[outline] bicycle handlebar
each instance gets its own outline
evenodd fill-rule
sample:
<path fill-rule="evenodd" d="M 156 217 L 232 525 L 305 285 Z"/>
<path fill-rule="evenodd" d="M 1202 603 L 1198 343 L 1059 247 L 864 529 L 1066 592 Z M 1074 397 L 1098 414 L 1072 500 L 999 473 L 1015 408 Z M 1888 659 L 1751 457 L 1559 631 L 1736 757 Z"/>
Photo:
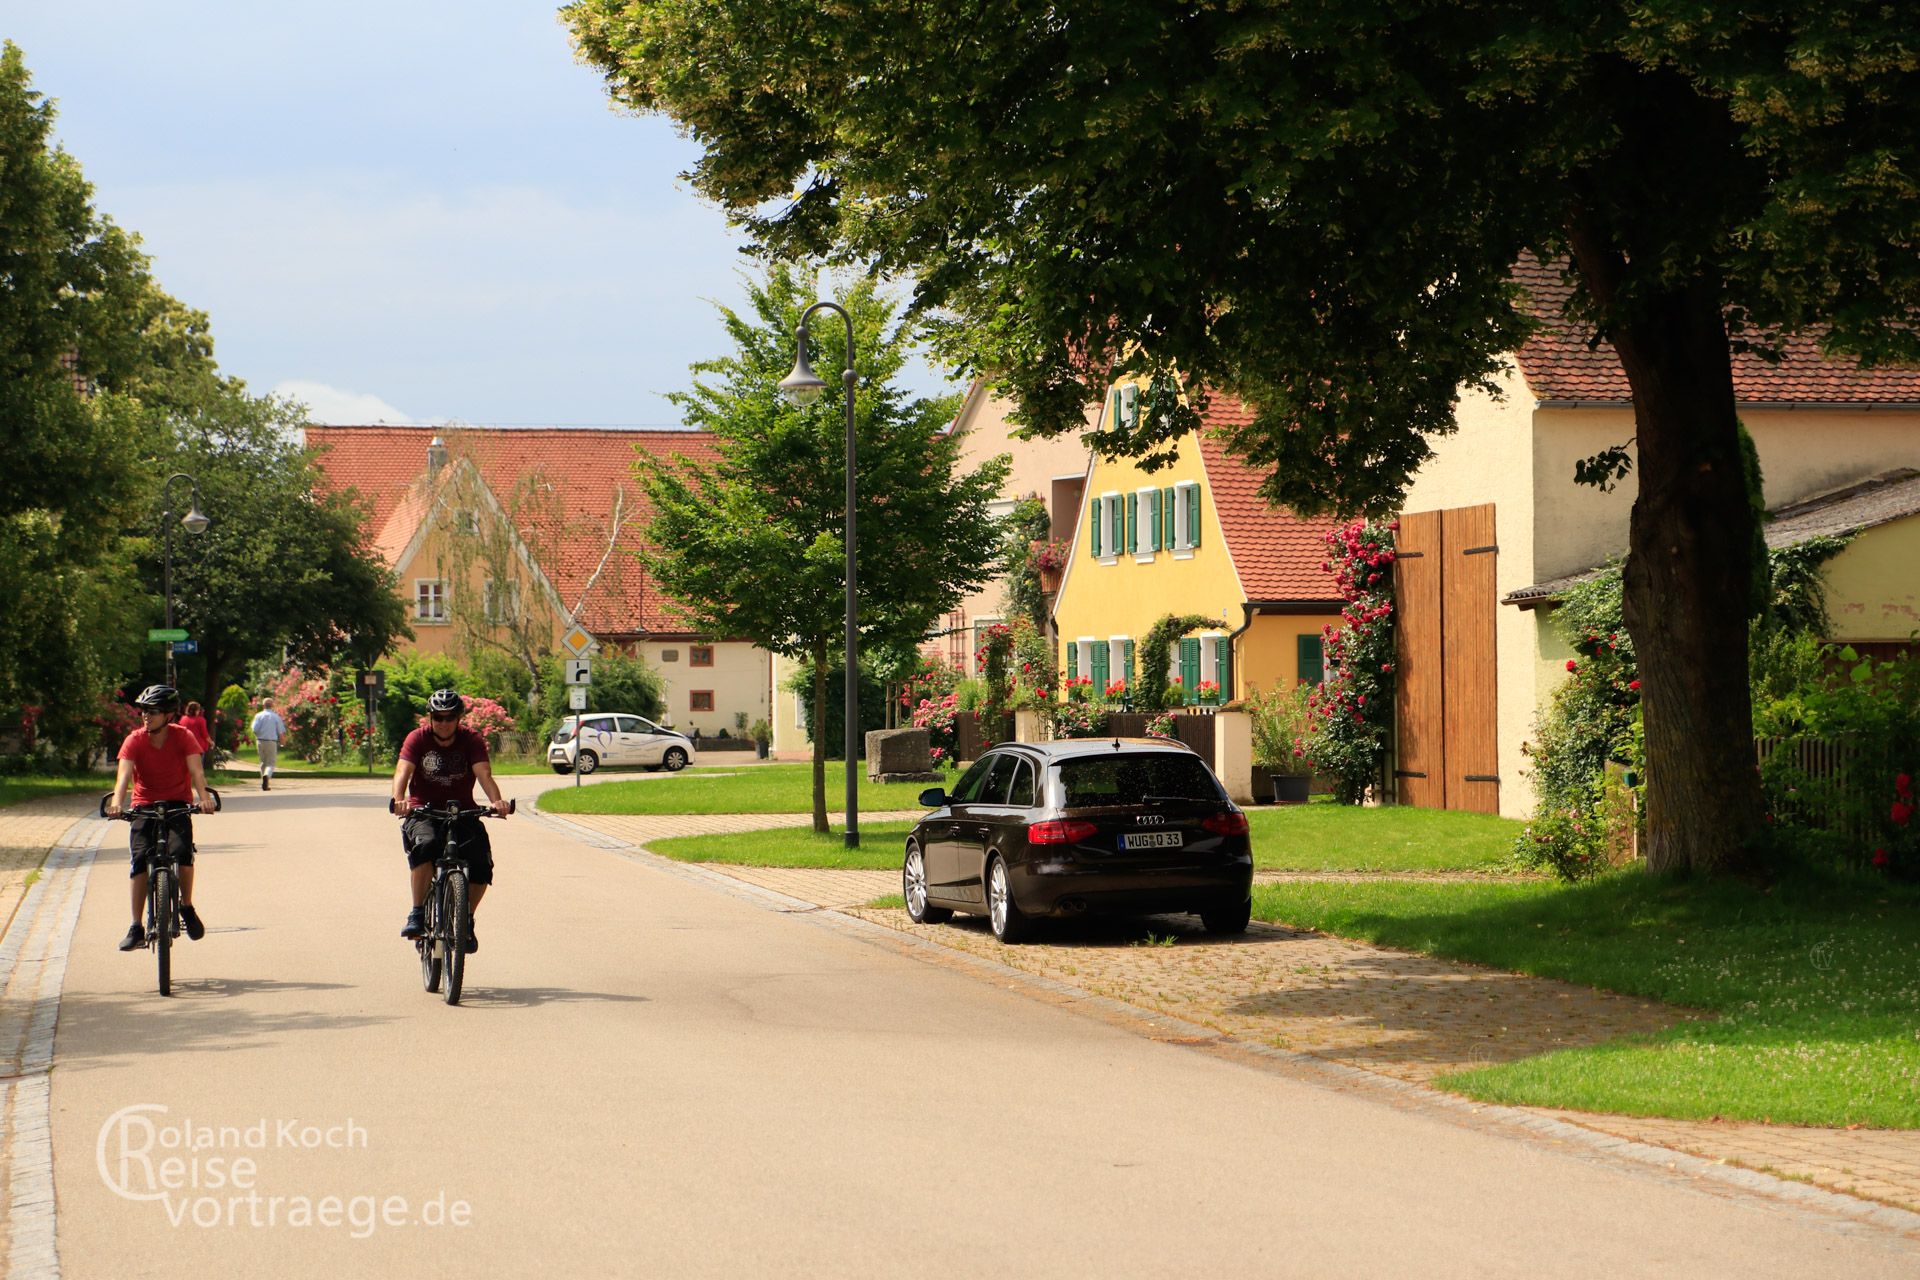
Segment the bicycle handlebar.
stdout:
<path fill-rule="evenodd" d="M 130 806 L 117 815 L 108 815 L 107 807 L 112 798 L 112 793 L 101 796 L 98 807 L 99 817 L 109 820 L 133 821 L 136 817 L 163 817 L 172 813 L 201 814 L 209 811 L 196 803 L 173 801 L 162 801 L 139 806 Z M 223 806 L 218 791 L 209 788 L 208 793 L 214 802 L 212 812 L 219 812 Z"/>
<path fill-rule="evenodd" d="M 425 804 L 408 806 L 403 812 L 389 796 L 388 809 L 390 813 L 403 816 L 422 816 L 441 821 L 454 821 L 471 817 L 498 817 L 491 805 L 471 808 L 457 808 L 451 805 L 437 809 Z M 517 811 L 517 800 L 509 799 L 507 803 L 507 813 L 511 814 Z"/>

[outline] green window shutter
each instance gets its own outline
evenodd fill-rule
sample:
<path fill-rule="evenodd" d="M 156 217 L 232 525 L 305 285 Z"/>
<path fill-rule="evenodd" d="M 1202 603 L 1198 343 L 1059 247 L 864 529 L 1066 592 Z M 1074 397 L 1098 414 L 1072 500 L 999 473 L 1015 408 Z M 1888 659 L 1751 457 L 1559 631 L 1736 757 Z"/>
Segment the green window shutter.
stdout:
<path fill-rule="evenodd" d="M 1096 693 L 1103 693 L 1109 680 L 1109 647 L 1107 643 L 1096 641 L 1091 652 L 1091 675 Z"/>
<path fill-rule="evenodd" d="M 1201 679 L 1200 670 L 1200 643 L 1197 638 L 1187 637 L 1180 640 L 1180 669 L 1183 687 L 1190 697 Z"/>
<path fill-rule="evenodd" d="M 1161 527 L 1162 523 L 1162 495 L 1160 490 L 1156 489 L 1148 492 L 1149 534 L 1149 551 L 1156 552 L 1162 549 Z"/>
<path fill-rule="evenodd" d="M 1076 679 L 1078 675 L 1078 661 L 1079 645 L 1077 641 L 1066 641 L 1066 663 L 1065 661 L 1066 676 L 1069 681 Z"/>
<path fill-rule="evenodd" d="M 1125 499 L 1125 550 L 1134 551 L 1138 549 L 1138 512 L 1137 494 L 1129 493 Z"/>
<path fill-rule="evenodd" d="M 1101 554 L 1101 540 L 1100 533 L 1101 511 L 1101 502 L 1100 498 L 1094 498 L 1089 505 L 1090 544 L 1091 554 L 1097 559 Z"/>
<path fill-rule="evenodd" d="M 1134 659 L 1135 649 L 1135 642 L 1130 638 L 1124 642 L 1123 659 L 1123 677 L 1127 683 L 1130 691 L 1134 683 L 1135 663 Z"/>
<path fill-rule="evenodd" d="M 1317 685 L 1324 681 L 1323 639 L 1318 635 L 1298 635 L 1297 640 L 1297 677 L 1299 681 Z"/>
<path fill-rule="evenodd" d="M 1190 485 L 1187 513 L 1188 533 L 1188 542 L 1190 547 L 1198 548 L 1201 540 L 1200 497 L 1202 492 L 1199 485 Z"/>
<path fill-rule="evenodd" d="M 1214 678 L 1219 687 L 1219 697 L 1223 702 L 1229 699 L 1231 688 L 1231 645 L 1225 636 L 1215 639 L 1216 669 Z"/>
<path fill-rule="evenodd" d="M 1170 551 L 1176 546 L 1175 529 L 1175 518 L 1176 512 L 1175 491 L 1171 486 L 1160 490 L 1162 518 L 1161 538 L 1162 546 Z"/>
<path fill-rule="evenodd" d="M 1121 412 L 1121 391 L 1116 387 L 1109 397 L 1109 410 L 1107 428 L 1111 430 L 1118 426 Z"/>

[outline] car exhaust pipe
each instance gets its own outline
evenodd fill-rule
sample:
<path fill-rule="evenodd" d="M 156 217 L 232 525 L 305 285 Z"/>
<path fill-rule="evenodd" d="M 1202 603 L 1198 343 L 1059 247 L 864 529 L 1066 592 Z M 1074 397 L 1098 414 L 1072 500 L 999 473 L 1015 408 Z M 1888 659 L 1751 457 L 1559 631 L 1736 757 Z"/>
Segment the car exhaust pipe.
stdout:
<path fill-rule="evenodd" d="M 1077 915 L 1085 913 L 1087 909 L 1087 904 L 1085 900 L 1077 897 L 1071 897 L 1060 900 L 1056 909 L 1063 915 Z"/>

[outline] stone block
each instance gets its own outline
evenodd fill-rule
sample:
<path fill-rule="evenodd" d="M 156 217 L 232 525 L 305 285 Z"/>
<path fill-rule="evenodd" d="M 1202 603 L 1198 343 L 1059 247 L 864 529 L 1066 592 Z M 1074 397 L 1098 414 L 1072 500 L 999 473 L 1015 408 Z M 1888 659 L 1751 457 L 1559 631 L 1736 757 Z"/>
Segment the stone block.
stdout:
<path fill-rule="evenodd" d="M 901 775 L 920 775 L 932 771 L 931 746 L 929 732 L 922 727 L 870 731 L 864 736 L 868 778 L 875 780 Z"/>

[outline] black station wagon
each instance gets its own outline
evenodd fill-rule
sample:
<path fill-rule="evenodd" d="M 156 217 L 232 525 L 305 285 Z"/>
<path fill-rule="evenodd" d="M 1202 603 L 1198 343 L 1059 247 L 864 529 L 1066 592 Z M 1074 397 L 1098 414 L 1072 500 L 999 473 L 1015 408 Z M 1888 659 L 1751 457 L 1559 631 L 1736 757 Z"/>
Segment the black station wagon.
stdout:
<path fill-rule="evenodd" d="M 996 936 L 1006 944 L 1025 940 L 1035 918 L 1097 912 L 1127 914 L 1197 912 L 1209 933 L 1239 934 L 1249 925 L 1252 861 L 1247 819 L 1198 755 L 1165 740 L 1075 739 L 1041 744 L 1006 743 L 983 754 L 948 792 L 935 787 L 919 800 L 936 811 L 919 820 L 904 844 L 903 891 L 909 916 L 917 923 L 945 923 L 956 910 L 987 915 Z"/>

